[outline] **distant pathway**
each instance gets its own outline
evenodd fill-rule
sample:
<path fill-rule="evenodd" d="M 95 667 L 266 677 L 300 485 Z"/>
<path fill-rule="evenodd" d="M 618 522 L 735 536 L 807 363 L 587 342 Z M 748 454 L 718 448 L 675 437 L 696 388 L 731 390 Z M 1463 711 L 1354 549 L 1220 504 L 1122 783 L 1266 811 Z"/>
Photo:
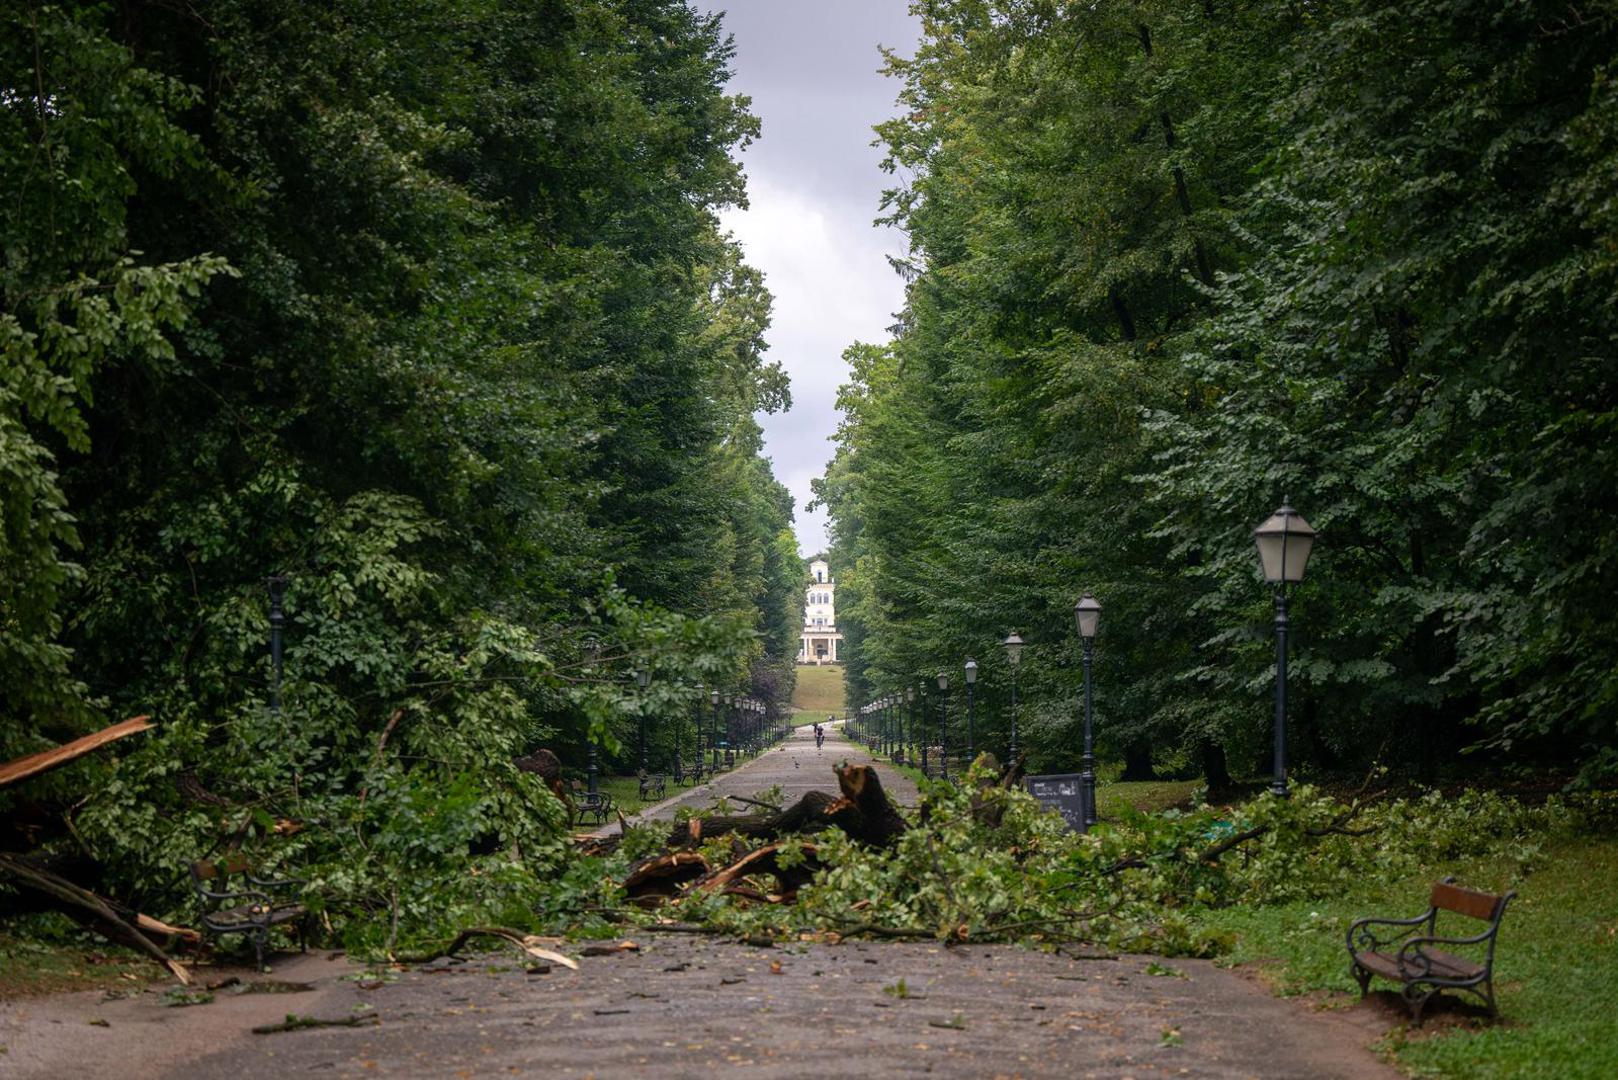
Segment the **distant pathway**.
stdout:
<path fill-rule="evenodd" d="M 631 824 L 657 820 L 671 820 L 680 806 L 705 809 L 722 796 L 752 797 L 757 793 L 778 785 L 788 806 L 813 789 L 836 794 L 837 782 L 833 767 L 844 762 L 874 765 L 890 798 L 902 807 L 914 804 L 918 793 L 913 782 L 886 762 L 874 757 L 864 748 L 842 738 L 840 727 L 828 729 L 823 749 L 815 749 L 812 727 L 796 728 L 786 742 L 710 782 L 679 792 L 629 818 Z M 597 831 L 596 835 L 605 835 L 618 829 L 615 824 Z M 746 812 L 745 805 L 734 812 Z"/>

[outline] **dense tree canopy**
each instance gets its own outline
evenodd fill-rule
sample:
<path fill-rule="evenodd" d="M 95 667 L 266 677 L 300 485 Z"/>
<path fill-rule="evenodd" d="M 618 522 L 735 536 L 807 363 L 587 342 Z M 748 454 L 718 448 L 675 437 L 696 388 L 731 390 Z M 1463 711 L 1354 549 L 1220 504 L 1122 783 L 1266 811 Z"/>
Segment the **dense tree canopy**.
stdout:
<path fill-rule="evenodd" d="M 1496 0 L 1350 0 L 1321 4 L 921 0 L 926 37 L 915 59 L 891 58 L 902 114 L 879 129 L 899 176 L 886 210 L 912 241 L 902 332 L 890 346 L 855 346 L 838 453 L 818 489 L 832 516 L 856 699 L 912 684 L 975 653 L 998 705 L 1008 681 L 996 639 L 1015 628 L 1032 642 L 1020 683 L 1037 768 L 1075 764 L 1078 663 L 1070 606 L 1086 588 L 1106 605 L 1096 664 L 1102 747 L 1139 774 L 1157 765 L 1204 770 L 1211 780 L 1265 766 L 1274 644 L 1249 531 L 1287 496 L 1324 534 L 1308 578 L 1294 597 L 1293 739 L 1305 769 L 1353 766 L 1379 754 L 1428 765 L 1466 746 L 1571 767 L 1587 782 L 1618 773 L 1618 623 L 1607 600 L 1618 583 L 1614 355 L 1618 326 L 1614 222 L 1618 9 Z"/>
<path fill-rule="evenodd" d="M 717 21 L 675 0 L 289 0 L 188 3 L 20 3 L 0 14 L 0 350 L 0 759 L 56 743 L 106 719 L 151 712 L 161 728 L 102 777 L 75 816 L 77 852 L 121 870 L 127 888 L 164 891 L 224 829 L 318 821 L 295 841 L 338 895 L 412 916 L 480 887 L 461 867 L 468 849 L 554 844 L 559 810 L 510 760 L 543 744 L 578 760 L 588 732 L 612 742 L 639 714 L 686 715 L 707 685 L 789 687 L 801 580 L 789 496 L 762 457 L 755 414 L 789 404 L 785 375 L 762 356 L 771 298 L 714 216 L 745 197 L 733 152 L 757 131 L 744 99 L 724 93 L 731 48 Z M 285 709 L 267 711 L 266 576 L 288 577 Z M 33 784 L 5 807 L 20 823 L 57 791 L 85 794 L 89 762 Z M 627 677 L 631 657 L 655 672 L 646 696 Z"/>

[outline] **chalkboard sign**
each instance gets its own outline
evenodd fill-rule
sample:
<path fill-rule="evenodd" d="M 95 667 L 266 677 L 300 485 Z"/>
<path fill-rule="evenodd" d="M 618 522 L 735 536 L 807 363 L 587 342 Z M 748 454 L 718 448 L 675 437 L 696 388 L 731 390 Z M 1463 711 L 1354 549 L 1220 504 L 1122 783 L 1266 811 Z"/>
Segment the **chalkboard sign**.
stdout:
<path fill-rule="evenodd" d="M 1031 775 L 1025 778 L 1026 789 L 1046 807 L 1059 812 L 1072 831 L 1085 832 L 1084 793 L 1082 774 L 1064 774 Z"/>

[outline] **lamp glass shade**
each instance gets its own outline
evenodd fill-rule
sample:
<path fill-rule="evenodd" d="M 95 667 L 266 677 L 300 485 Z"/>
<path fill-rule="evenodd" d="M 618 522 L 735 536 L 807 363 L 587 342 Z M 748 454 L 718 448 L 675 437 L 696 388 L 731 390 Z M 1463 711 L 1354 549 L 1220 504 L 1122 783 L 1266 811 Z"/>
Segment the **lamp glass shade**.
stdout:
<path fill-rule="evenodd" d="M 649 670 L 644 668 L 636 669 L 635 676 L 636 682 L 641 689 L 648 688 L 651 676 Z"/>
<path fill-rule="evenodd" d="M 965 680 L 968 685 L 975 684 L 978 674 L 978 665 L 975 659 L 967 659 L 964 666 Z"/>
<path fill-rule="evenodd" d="M 1302 580 L 1317 534 L 1307 521 L 1284 501 L 1282 506 L 1253 531 L 1265 580 L 1272 584 L 1292 584 Z"/>
<path fill-rule="evenodd" d="M 1016 632 L 1012 632 L 1001 644 L 1005 647 L 1008 663 L 1015 668 L 1019 663 L 1022 650 L 1025 643 Z"/>
<path fill-rule="evenodd" d="M 947 673 L 940 672 L 937 677 L 938 688 L 942 691 L 947 691 L 949 687 L 949 677 Z"/>
<path fill-rule="evenodd" d="M 721 695 L 717 688 L 710 691 L 709 697 L 712 705 L 716 706 L 720 703 Z"/>
<path fill-rule="evenodd" d="M 1097 632 L 1101 605 L 1089 592 L 1085 592 L 1075 606 L 1075 620 L 1078 634 L 1085 640 L 1093 639 Z"/>

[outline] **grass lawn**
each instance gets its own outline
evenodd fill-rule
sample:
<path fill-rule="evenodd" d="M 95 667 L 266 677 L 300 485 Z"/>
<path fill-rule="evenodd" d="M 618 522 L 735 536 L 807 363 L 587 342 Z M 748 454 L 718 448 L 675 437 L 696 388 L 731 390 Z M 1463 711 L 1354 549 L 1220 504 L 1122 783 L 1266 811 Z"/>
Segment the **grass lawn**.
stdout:
<path fill-rule="evenodd" d="M 1200 780 L 1182 781 L 1112 782 L 1099 781 L 1096 790 L 1096 808 L 1098 821 L 1119 816 L 1127 807 L 1150 813 L 1172 808 L 1189 806 L 1193 790 L 1201 784 Z"/>
<path fill-rule="evenodd" d="M 1618 838 L 1582 838 L 1547 846 L 1524 877 L 1514 859 L 1476 859 L 1426 871 L 1418 877 L 1389 884 L 1367 881 L 1348 895 L 1305 903 L 1265 907 L 1240 906 L 1208 913 L 1199 918 L 1234 935 L 1233 961 L 1259 963 L 1279 993 L 1292 994 L 1318 990 L 1359 991 L 1349 975 L 1344 936 L 1351 920 L 1365 915 L 1410 916 L 1423 912 L 1432 880 L 1452 872 L 1461 883 L 1491 891 L 1518 890 L 1502 922 L 1495 964 L 1496 989 L 1503 1019 L 1493 1024 L 1442 1010 L 1422 1029 L 1397 1029 L 1384 1044 L 1398 1066 L 1415 1075 L 1493 1078 L 1610 1078 L 1618 1075 L 1618 1042 L 1612 1020 L 1618 1004 Z M 1472 933 L 1470 921 L 1454 916 L 1448 933 Z M 1378 979 L 1372 989 L 1394 987 Z M 1443 913 L 1438 932 L 1446 933 Z"/>
<path fill-rule="evenodd" d="M 792 719 L 793 726 L 807 726 L 817 722 L 824 722 L 833 710 L 819 710 L 795 709 Z"/>
<path fill-rule="evenodd" d="M 72 926 L 64 916 L 25 916 L 0 933 L 0 1002 L 43 994 L 94 989 L 137 991 L 149 983 L 166 982 L 170 977 L 168 971 L 124 948 L 110 944 Z"/>
<path fill-rule="evenodd" d="M 822 719 L 829 714 L 841 714 L 845 708 L 844 691 L 844 672 L 841 665 L 814 666 L 810 665 L 796 667 L 796 680 L 792 703 L 796 710 L 819 713 Z"/>

